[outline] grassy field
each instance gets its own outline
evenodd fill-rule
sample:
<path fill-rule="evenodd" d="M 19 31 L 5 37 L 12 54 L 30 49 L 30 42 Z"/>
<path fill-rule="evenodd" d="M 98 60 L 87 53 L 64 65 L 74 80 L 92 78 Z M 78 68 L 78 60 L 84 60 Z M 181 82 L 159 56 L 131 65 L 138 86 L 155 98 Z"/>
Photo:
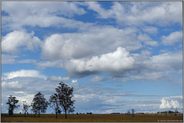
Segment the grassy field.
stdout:
<path fill-rule="evenodd" d="M 64 117 L 64 115 L 58 115 L 58 117 L 56 120 L 55 115 L 51 114 L 42 114 L 40 117 L 32 115 L 25 116 L 23 115 L 17 115 L 19 114 L 12 116 L 5 115 L 1 115 L 1 118 L 2 122 L 158 122 L 162 121 L 177 122 L 182 122 L 183 120 L 183 115 L 180 115 L 182 114 L 176 116 L 173 114 L 152 114 L 135 114 L 135 116 L 122 114 L 91 114 L 93 115 L 87 114 L 82 114 L 78 115 L 74 114 L 70 114 L 66 120 Z"/>

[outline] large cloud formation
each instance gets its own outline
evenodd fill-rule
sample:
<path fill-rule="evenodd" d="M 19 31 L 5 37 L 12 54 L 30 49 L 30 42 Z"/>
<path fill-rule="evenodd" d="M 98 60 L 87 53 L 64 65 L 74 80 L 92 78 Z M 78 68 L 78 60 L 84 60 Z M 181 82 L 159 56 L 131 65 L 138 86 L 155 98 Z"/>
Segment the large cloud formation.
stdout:
<path fill-rule="evenodd" d="M 138 36 L 142 34 L 140 34 L 136 35 L 137 29 L 135 28 L 130 28 L 118 29 L 111 26 L 97 26 L 85 32 L 63 33 L 65 34 L 53 34 L 46 38 L 42 47 L 42 52 L 44 57 L 48 59 L 53 59 L 80 58 L 86 57 L 103 54 L 114 50 L 118 47 L 122 47 L 127 49 L 129 51 L 133 51 L 141 48 L 142 47 L 140 43 L 138 41 L 143 42 L 142 40 L 138 39 Z M 149 45 L 149 40 L 147 42 Z M 107 47 L 107 44 L 111 44 L 109 45 Z"/>
<path fill-rule="evenodd" d="M 10 16 L 4 16 L 3 19 L 3 27 L 8 29 L 11 30 L 23 28 L 25 26 L 30 26 L 37 27 L 35 26 L 42 27 L 46 27 L 62 25 L 60 26 L 65 27 L 76 28 L 82 26 L 81 28 L 88 26 L 88 24 L 84 24 L 83 22 L 77 21 L 70 19 L 70 17 L 72 17 L 75 15 L 81 15 L 85 13 L 84 9 L 77 7 L 80 6 L 76 3 L 70 2 L 60 2 L 53 2 L 55 3 L 49 2 L 31 2 L 31 7 L 29 3 L 25 2 L 21 2 L 21 3 L 16 1 L 6 2 L 4 0 L 3 5 L 3 11 L 5 11 Z M 43 7 L 44 5 L 44 9 L 39 9 Z"/>
<path fill-rule="evenodd" d="M 86 59 L 74 59 L 70 60 L 70 64 L 68 66 L 70 71 L 75 72 L 80 72 L 78 73 L 87 72 L 113 72 L 118 72 L 130 69 L 133 67 L 135 61 L 134 61 L 133 57 L 130 56 L 128 51 L 125 51 L 127 50 L 121 47 L 118 47 L 114 52 L 101 55 L 102 56 L 93 56 L 92 58 Z"/>

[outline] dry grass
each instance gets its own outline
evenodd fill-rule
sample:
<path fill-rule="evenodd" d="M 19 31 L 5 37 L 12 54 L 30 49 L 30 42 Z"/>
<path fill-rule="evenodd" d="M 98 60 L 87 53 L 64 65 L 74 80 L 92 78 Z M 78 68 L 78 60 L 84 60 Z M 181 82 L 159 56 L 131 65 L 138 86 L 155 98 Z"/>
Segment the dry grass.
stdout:
<path fill-rule="evenodd" d="M 134 116 L 122 114 L 91 114 L 93 115 L 88 114 L 84 114 L 76 115 L 74 114 L 68 115 L 68 119 L 66 119 L 65 120 L 64 115 L 59 115 L 57 119 L 56 120 L 55 115 L 49 114 L 44 114 L 39 117 L 38 116 L 36 117 L 33 115 L 29 115 L 25 117 L 24 115 L 13 115 L 15 116 L 2 115 L 1 118 L 2 122 L 154 122 L 163 121 L 182 122 L 183 120 L 183 115 L 180 115 L 182 114 L 176 116 L 173 114 L 164 115 L 152 114 L 137 114 Z"/>

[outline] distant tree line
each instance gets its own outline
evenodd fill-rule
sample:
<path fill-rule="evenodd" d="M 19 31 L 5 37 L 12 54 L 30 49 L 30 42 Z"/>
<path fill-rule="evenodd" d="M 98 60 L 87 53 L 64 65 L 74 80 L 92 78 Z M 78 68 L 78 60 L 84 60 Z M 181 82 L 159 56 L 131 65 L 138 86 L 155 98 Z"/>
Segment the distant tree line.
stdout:
<path fill-rule="evenodd" d="M 74 100 L 72 99 L 73 95 L 73 87 L 68 86 L 68 85 L 63 82 L 60 82 L 58 86 L 55 89 L 55 93 L 52 95 L 51 95 L 49 100 L 47 101 L 43 94 L 40 92 L 39 92 L 36 94 L 35 94 L 33 99 L 31 105 L 28 105 L 25 100 L 23 103 L 23 109 L 22 109 L 26 117 L 27 114 L 28 116 L 28 111 L 30 107 L 32 111 L 32 112 L 40 117 L 41 112 L 42 113 L 45 113 L 49 105 L 52 109 L 53 109 L 56 115 L 56 119 L 59 113 L 60 115 L 62 111 L 64 112 L 65 116 L 65 118 L 67 118 L 67 114 L 73 112 L 74 112 Z M 14 96 L 10 95 L 8 98 L 8 103 L 7 101 L 8 107 L 8 113 L 9 115 L 13 115 L 14 114 L 14 110 L 20 106 L 18 104 L 19 100 Z"/>

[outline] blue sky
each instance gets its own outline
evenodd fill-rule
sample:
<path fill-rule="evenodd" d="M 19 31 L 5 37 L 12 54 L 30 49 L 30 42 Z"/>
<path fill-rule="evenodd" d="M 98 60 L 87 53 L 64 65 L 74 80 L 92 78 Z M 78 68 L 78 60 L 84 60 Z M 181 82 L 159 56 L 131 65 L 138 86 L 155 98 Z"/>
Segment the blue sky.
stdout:
<path fill-rule="evenodd" d="M 2 41 L 2 82 L 3 112 L 7 112 L 6 102 L 9 95 L 15 95 L 20 101 L 20 106 L 24 100 L 31 104 L 33 96 L 40 90 L 48 100 L 54 89 L 61 80 L 74 87 L 75 112 L 111 113 L 114 112 L 126 112 L 134 107 L 136 112 L 155 112 L 163 110 L 174 109 L 182 110 L 182 6 L 182 2 L 55 2 L 33 2 L 3 1 L 2 8 L 2 32 L 3 36 Z M 54 111 L 48 109 L 49 113 Z M 21 111 L 20 107 L 17 112 Z"/>

